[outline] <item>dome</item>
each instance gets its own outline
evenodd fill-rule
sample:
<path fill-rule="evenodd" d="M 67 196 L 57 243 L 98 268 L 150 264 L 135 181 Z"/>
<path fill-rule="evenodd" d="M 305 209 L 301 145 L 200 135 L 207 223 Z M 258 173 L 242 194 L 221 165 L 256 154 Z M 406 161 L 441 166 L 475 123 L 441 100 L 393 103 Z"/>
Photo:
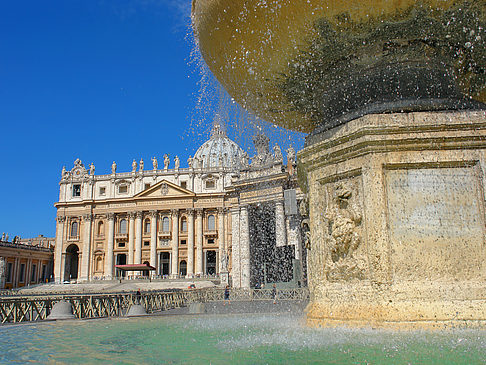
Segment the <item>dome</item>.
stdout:
<path fill-rule="evenodd" d="M 201 145 L 194 155 L 194 162 L 196 167 L 209 168 L 217 168 L 221 167 L 228 168 L 238 168 L 239 166 L 244 152 L 235 142 L 229 139 L 224 131 L 217 122 L 212 129 L 210 139 Z"/>

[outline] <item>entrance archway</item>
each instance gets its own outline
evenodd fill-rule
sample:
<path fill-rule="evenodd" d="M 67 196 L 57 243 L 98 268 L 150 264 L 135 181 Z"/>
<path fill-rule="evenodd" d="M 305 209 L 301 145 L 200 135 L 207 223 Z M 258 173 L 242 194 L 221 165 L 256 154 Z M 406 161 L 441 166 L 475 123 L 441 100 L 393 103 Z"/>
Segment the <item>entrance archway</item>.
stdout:
<path fill-rule="evenodd" d="M 75 244 L 71 244 L 71 245 L 67 247 L 65 257 L 64 280 L 74 280 L 78 278 L 79 251 L 79 247 Z"/>
<path fill-rule="evenodd" d="M 144 277 L 148 277 L 150 276 L 150 272 L 148 271 L 143 271 L 142 274 Z M 147 261 L 143 262 L 144 265 L 149 265 L 151 264 Z"/>
<path fill-rule="evenodd" d="M 185 260 L 181 260 L 183 261 L 180 261 L 180 270 L 179 268 L 180 275 L 181 277 L 185 277 L 187 274 L 187 262 Z"/>
<path fill-rule="evenodd" d="M 126 265 L 127 261 L 127 257 L 126 254 L 117 254 L 116 259 L 116 265 Z M 116 276 L 119 277 L 119 276 L 124 277 L 126 276 L 126 271 L 117 269 L 117 271 Z"/>
<path fill-rule="evenodd" d="M 210 250 L 209 249 L 206 253 L 206 274 L 209 275 L 215 275 L 216 273 L 216 251 Z"/>
<path fill-rule="evenodd" d="M 171 275 L 170 274 L 170 253 L 168 252 L 162 252 L 160 255 L 160 275 L 165 276 Z"/>

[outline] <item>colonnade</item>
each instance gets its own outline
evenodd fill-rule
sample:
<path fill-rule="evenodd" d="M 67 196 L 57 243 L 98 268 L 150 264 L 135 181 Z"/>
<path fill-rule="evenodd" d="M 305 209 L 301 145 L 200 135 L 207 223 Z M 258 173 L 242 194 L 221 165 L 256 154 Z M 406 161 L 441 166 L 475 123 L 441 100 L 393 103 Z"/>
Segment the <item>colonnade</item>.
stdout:
<path fill-rule="evenodd" d="M 203 276 L 204 261 L 204 252 L 203 248 L 204 234 L 203 218 L 205 211 L 201 208 L 189 208 L 187 209 L 172 209 L 170 213 L 153 210 L 149 211 L 150 225 L 150 265 L 157 267 L 157 254 L 161 252 L 171 252 L 171 277 L 178 277 L 180 272 L 180 233 L 184 234 L 186 241 L 187 254 L 184 258 L 187 262 L 187 277 Z M 117 215 L 128 220 L 127 249 L 127 264 L 142 264 L 142 245 L 144 234 L 144 219 L 147 219 L 147 212 L 140 211 L 124 212 Z M 80 274 L 79 279 L 83 281 L 92 279 L 93 274 L 94 218 L 93 214 L 85 214 L 82 218 L 84 229 L 81 242 L 75 242 L 79 247 Z M 114 275 L 114 258 L 117 229 L 116 229 L 116 213 L 107 213 L 106 220 L 108 227 L 107 235 L 104 239 L 104 266 L 103 275 L 105 279 L 112 279 Z M 60 216 L 57 220 L 57 225 L 55 261 L 55 276 L 57 281 L 64 280 L 64 271 L 66 248 L 64 241 L 69 235 L 66 217 Z M 214 246 L 214 250 L 218 252 L 219 262 L 217 267 L 219 272 L 226 270 L 221 259 L 228 249 L 225 240 L 225 226 L 226 208 L 218 208 L 218 222 L 213 233 L 217 235 L 217 242 Z M 158 245 L 158 234 L 170 234 L 170 251 Z M 172 222 L 170 231 L 162 233 L 162 221 L 157 229 L 159 218 L 170 216 Z M 181 232 L 180 221 L 182 214 L 187 218 L 187 231 Z"/>

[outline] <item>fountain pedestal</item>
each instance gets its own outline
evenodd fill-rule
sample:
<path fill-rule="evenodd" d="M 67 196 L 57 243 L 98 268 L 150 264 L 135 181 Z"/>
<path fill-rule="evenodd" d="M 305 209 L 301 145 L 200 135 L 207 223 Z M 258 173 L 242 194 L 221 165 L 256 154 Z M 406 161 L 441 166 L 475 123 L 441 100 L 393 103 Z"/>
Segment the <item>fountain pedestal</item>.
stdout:
<path fill-rule="evenodd" d="M 301 185 L 306 187 L 309 199 L 311 246 L 308 257 L 309 283 L 312 296 L 308 311 L 308 322 L 314 325 L 328 325 L 339 324 L 423 327 L 449 325 L 453 322 L 484 325 L 486 304 L 485 190 L 484 177 L 486 170 L 486 111 L 422 112 L 367 115 L 308 138 L 308 145 L 299 153 Z"/>

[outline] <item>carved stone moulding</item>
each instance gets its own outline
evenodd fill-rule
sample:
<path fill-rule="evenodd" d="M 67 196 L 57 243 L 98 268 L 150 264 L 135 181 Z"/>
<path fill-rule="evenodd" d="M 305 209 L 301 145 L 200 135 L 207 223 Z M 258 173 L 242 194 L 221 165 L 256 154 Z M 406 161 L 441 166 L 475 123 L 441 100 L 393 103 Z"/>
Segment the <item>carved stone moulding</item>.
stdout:
<path fill-rule="evenodd" d="M 486 112 L 419 112 L 367 116 L 326 132 L 318 143 L 305 148 L 299 153 L 300 185 L 306 188 L 309 200 L 310 249 L 308 253 L 308 274 L 312 300 L 308 308 L 308 320 L 311 324 L 438 328 L 453 325 L 486 327 L 483 311 L 486 306 L 486 225 L 483 175 L 486 170 Z"/>

